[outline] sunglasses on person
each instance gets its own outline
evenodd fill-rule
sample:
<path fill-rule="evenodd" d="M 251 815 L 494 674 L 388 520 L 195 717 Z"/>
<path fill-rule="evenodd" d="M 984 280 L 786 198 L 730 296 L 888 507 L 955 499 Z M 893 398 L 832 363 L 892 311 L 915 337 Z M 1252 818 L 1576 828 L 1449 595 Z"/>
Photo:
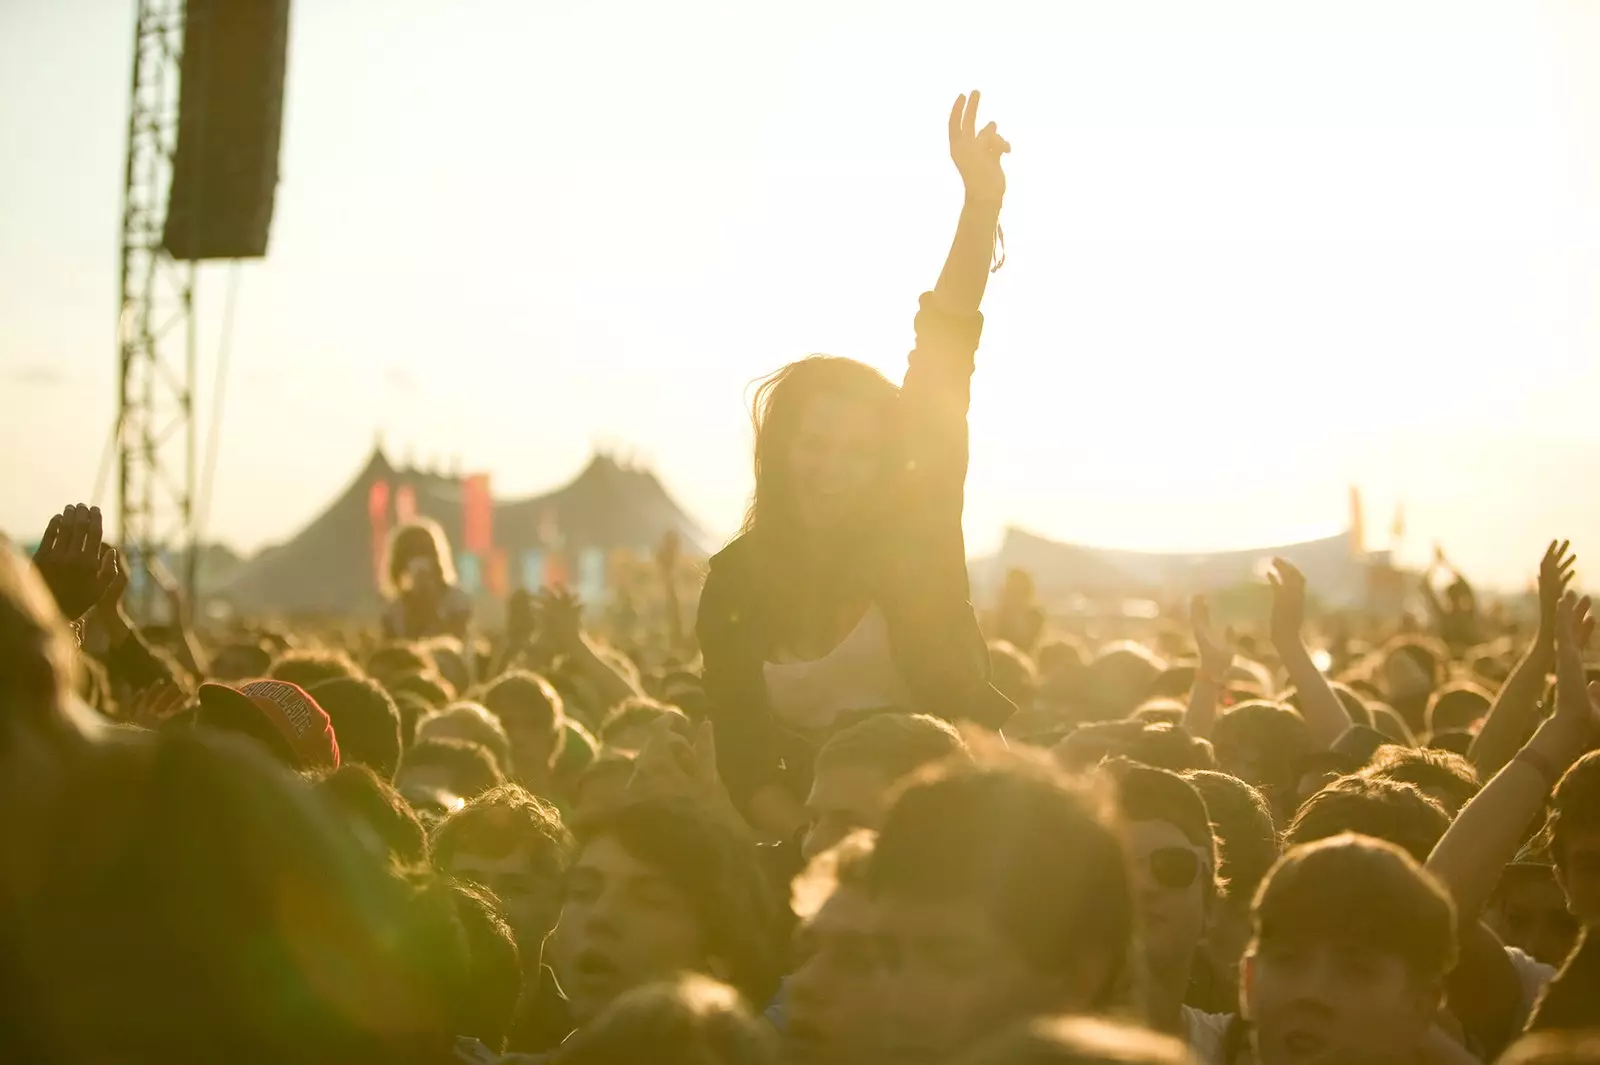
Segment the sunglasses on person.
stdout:
<path fill-rule="evenodd" d="M 1144 860 L 1153 881 L 1165 888 L 1175 890 L 1187 889 L 1195 883 L 1201 871 L 1202 863 L 1200 856 L 1193 850 L 1181 847 L 1163 847 L 1151 851 Z"/>

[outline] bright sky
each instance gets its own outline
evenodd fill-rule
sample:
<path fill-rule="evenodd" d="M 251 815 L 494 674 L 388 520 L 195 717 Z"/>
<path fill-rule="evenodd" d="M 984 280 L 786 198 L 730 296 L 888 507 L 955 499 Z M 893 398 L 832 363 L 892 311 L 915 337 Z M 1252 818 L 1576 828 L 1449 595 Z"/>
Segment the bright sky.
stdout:
<path fill-rule="evenodd" d="M 974 551 L 991 547 L 1008 521 L 1058 537 L 1132 548 L 1199 550 L 1326 534 L 1343 527 L 1348 483 L 1366 491 L 1369 540 L 1384 543 L 1395 500 L 1404 499 L 1410 558 L 1440 538 L 1470 575 L 1516 585 L 1557 533 L 1600 555 L 1600 427 L 1594 416 L 1600 383 L 1600 4 L 1404 0 L 1237 3 L 674 0 L 296 0 L 277 208 L 269 259 L 244 266 L 210 533 L 247 549 L 290 535 L 348 480 L 381 430 L 393 453 L 491 471 L 501 494 L 542 490 L 573 474 L 597 442 L 637 453 L 713 531 L 733 529 L 748 491 L 747 382 L 797 356 L 827 350 L 900 373 L 917 294 L 935 280 L 961 198 L 942 140 L 949 101 L 974 84 L 1011 143 L 1006 267 L 992 282 L 975 391 L 967 526 Z M 0 15 L 0 527 L 27 536 L 53 508 L 91 493 L 113 416 L 118 223 L 134 0 L 3 0 Z M 202 397 L 209 401 L 226 267 L 202 273 Z"/>

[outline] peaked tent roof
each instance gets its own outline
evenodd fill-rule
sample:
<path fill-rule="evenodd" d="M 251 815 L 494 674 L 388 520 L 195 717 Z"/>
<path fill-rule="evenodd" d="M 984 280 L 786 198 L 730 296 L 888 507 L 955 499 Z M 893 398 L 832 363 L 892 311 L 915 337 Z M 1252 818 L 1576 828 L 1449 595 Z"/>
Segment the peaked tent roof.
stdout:
<path fill-rule="evenodd" d="M 709 544 L 705 531 L 678 506 L 652 471 L 620 464 L 608 455 L 597 454 L 574 480 L 557 490 L 537 497 L 497 503 L 494 516 L 496 545 L 514 554 L 543 546 L 542 527 L 552 525 L 562 544 L 574 547 L 640 551 L 652 551 L 669 530 L 679 534 L 687 551 L 705 553 Z"/>
<path fill-rule="evenodd" d="M 463 492 L 461 478 L 394 467 L 380 449 L 375 449 L 365 466 L 336 499 L 287 543 L 267 549 L 243 564 L 221 594 L 238 609 L 249 612 L 349 614 L 373 612 L 381 604 L 375 581 L 369 500 L 373 483 L 388 482 L 391 501 L 401 488 L 410 488 L 419 514 L 439 522 L 455 542 L 461 537 Z M 552 492 L 524 500 L 495 503 L 494 532 L 496 546 L 514 555 L 544 546 L 543 531 L 548 527 L 558 532 L 562 546 L 573 549 L 652 551 L 667 531 L 678 531 L 688 551 L 704 551 L 708 543 L 704 531 L 677 506 L 653 473 L 620 465 L 607 455 L 597 455 L 573 481 Z"/>

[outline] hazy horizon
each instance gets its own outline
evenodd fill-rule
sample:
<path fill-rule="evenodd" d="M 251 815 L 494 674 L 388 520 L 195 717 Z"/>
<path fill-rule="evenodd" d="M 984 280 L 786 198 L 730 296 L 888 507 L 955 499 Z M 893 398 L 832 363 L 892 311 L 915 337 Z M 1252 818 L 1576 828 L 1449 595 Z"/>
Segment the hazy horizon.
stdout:
<path fill-rule="evenodd" d="M 1349 484 L 1363 489 L 1368 544 L 1384 545 L 1396 503 L 1405 504 L 1404 558 L 1422 560 L 1436 538 L 1475 580 L 1519 587 L 1553 535 L 1600 553 L 1600 509 L 1582 497 L 1600 478 L 1600 313 L 1600 5 L 1561 3 L 998 3 L 984 6 L 829 0 L 813 4 L 464 2 L 304 0 L 294 5 L 277 207 L 268 259 L 244 264 L 208 537 L 247 551 L 291 537 L 357 473 L 380 432 L 389 453 L 491 472 L 499 496 L 531 495 L 570 479 L 598 444 L 639 457 L 713 537 L 735 528 L 749 487 L 748 384 L 799 355 L 827 350 L 901 373 L 917 294 L 933 285 L 959 209 L 960 185 L 944 149 L 949 100 L 975 84 L 1010 142 L 1006 267 L 991 281 L 974 391 L 967 525 L 972 555 L 988 553 L 1005 525 L 1101 547 L 1192 551 L 1259 546 L 1331 534 L 1344 527 Z M 0 17 L 0 444 L 9 456 L 0 527 L 21 536 L 93 489 L 114 414 L 118 228 L 134 3 L 100 0 L 11 0 Z M 201 271 L 201 426 L 207 423 L 227 266 Z"/>

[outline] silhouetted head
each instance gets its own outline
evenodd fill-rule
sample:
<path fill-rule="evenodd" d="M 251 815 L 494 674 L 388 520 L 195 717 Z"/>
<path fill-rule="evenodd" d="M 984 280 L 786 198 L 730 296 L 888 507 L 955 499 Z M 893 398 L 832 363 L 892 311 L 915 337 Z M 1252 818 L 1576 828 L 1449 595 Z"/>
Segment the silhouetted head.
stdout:
<path fill-rule="evenodd" d="M 436 594 L 457 581 L 448 540 L 442 528 L 435 522 L 420 518 L 395 530 L 389 542 L 387 563 L 384 570 L 386 581 L 383 590 L 387 598 L 416 594 Z"/>

